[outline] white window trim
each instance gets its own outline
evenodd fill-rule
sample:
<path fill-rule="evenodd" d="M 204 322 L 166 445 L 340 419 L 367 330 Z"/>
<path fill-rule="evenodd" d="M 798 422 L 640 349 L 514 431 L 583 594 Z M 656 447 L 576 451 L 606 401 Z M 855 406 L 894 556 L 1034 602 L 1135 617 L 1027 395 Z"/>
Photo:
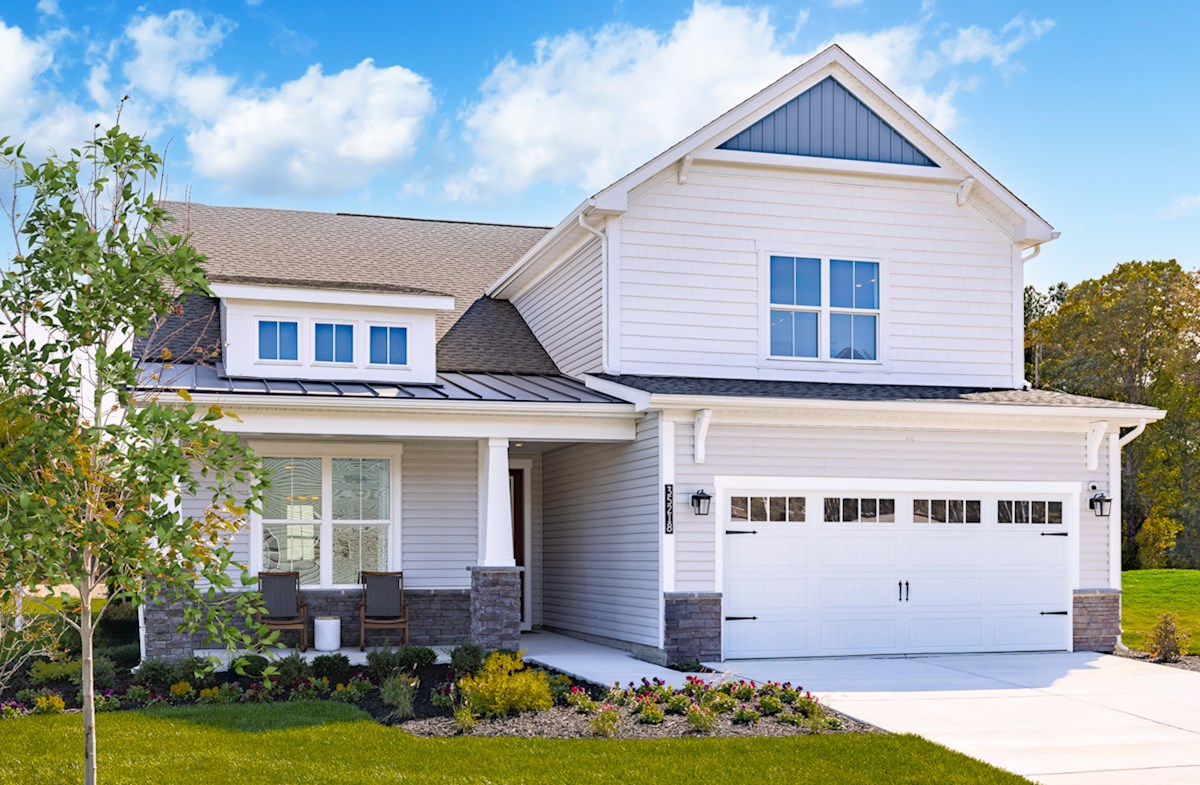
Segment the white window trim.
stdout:
<path fill-rule="evenodd" d="M 390 322 L 370 321 L 365 324 L 363 332 L 365 345 L 364 362 L 367 369 L 394 370 L 407 370 L 411 368 L 412 348 L 411 336 L 413 332 L 411 324 L 406 322 Z M 371 363 L 370 358 L 370 331 L 372 327 L 399 328 L 405 328 L 405 356 L 408 361 L 404 365 L 387 363 Z"/>
<path fill-rule="evenodd" d="M 311 365 L 318 367 L 358 368 L 361 364 L 357 358 L 361 357 L 360 336 L 360 322 L 356 320 L 336 319 L 316 317 L 306 320 L 307 326 L 311 339 Z M 349 326 L 352 330 L 351 348 L 354 359 L 350 362 L 328 361 L 321 361 L 316 359 L 316 339 L 315 332 L 317 325 L 327 324 L 334 326 L 334 353 L 336 357 L 336 326 Z"/>
<path fill-rule="evenodd" d="M 401 443 L 388 444 L 336 443 L 317 445 L 285 441 L 253 441 L 249 445 L 257 455 L 268 457 L 278 456 L 320 458 L 330 461 L 335 458 L 387 458 L 391 461 L 390 484 L 390 523 L 377 525 L 389 525 L 387 571 L 403 570 L 402 533 L 402 494 L 401 475 L 403 448 Z M 301 586 L 303 590 L 332 590 L 357 588 L 361 584 L 334 584 L 325 582 L 325 576 L 332 576 L 332 520 L 329 526 L 320 525 L 320 584 Z M 255 577 L 263 568 L 262 536 L 263 532 L 263 520 L 260 512 L 251 512 L 249 516 L 250 530 L 250 574 Z M 332 504 L 332 476 L 322 466 L 322 505 Z M 342 521 L 351 525 L 356 521 Z M 323 513 L 321 523 L 326 520 Z"/>
<path fill-rule="evenodd" d="M 294 317 L 265 314 L 254 316 L 254 348 L 253 353 L 255 365 L 294 366 L 303 366 L 305 359 L 305 342 L 303 332 L 306 327 L 305 320 Z M 259 339 L 260 323 L 270 321 L 278 323 L 295 323 L 297 327 L 297 360 L 264 359 L 259 357 L 260 349 Z"/>
<path fill-rule="evenodd" d="M 758 250 L 759 260 L 759 364 L 762 368 L 873 372 L 888 371 L 890 366 L 890 312 L 889 259 L 878 251 L 866 251 L 800 246 L 789 248 L 760 246 Z M 821 265 L 821 306 L 782 306 L 786 309 L 819 313 L 818 357 L 791 357 L 770 355 L 770 328 L 772 304 L 770 298 L 770 260 L 772 256 L 799 258 L 819 258 Z M 830 302 L 830 262 L 833 258 L 876 263 L 879 265 L 879 307 L 875 309 L 850 309 L 833 307 Z M 845 313 L 877 316 L 876 360 L 844 359 L 829 357 L 830 313 Z"/>

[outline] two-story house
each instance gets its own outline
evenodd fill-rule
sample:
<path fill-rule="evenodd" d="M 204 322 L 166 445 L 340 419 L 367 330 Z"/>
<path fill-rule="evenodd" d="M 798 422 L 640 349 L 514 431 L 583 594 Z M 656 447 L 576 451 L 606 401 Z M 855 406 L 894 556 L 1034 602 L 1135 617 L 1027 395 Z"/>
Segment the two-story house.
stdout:
<path fill-rule="evenodd" d="M 412 641 L 517 646 L 520 629 L 544 628 L 628 649 L 649 660 L 1113 648 L 1120 626 L 1120 449 L 1162 411 L 1029 388 L 1023 378 L 1023 266 L 1057 235 L 1046 221 L 839 48 L 832 47 L 581 204 L 554 228 L 175 204 L 176 224 L 206 256 L 216 298 L 193 300 L 165 334 L 179 363 L 163 376 L 201 402 L 222 402 L 241 416 L 230 424 L 263 458 L 274 479 L 262 512 L 248 519 L 233 545 L 250 570 L 299 570 L 312 614 L 341 615 L 344 641 L 357 641 L 356 588 L 361 570 L 402 568 L 412 609 Z M 188 654 L 200 642 L 175 633 L 178 608 L 156 606 L 145 613 L 146 655 Z"/>

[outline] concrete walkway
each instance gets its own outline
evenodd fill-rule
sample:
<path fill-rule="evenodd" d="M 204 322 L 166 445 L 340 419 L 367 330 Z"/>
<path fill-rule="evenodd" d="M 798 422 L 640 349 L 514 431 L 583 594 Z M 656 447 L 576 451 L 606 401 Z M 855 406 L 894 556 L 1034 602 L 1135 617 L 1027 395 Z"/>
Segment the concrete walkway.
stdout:
<path fill-rule="evenodd" d="M 672 687 L 683 687 L 687 674 L 639 660 L 628 652 L 545 631 L 522 633 L 521 646 L 526 661 L 542 665 L 568 674 L 578 679 L 608 686 L 618 681 L 623 688 L 631 681 L 638 683 L 644 678 L 658 678 Z"/>
<path fill-rule="evenodd" d="M 1115 785 L 1119 784 L 1194 785 L 1200 782 L 1200 674 L 1128 659 L 1089 653 L 1042 653 L 849 659 L 744 661 L 713 663 L 749 679 L 791 681 L 821 696 L 831 707 L 890 731 L 913 733 L 1047 785 Z"/>

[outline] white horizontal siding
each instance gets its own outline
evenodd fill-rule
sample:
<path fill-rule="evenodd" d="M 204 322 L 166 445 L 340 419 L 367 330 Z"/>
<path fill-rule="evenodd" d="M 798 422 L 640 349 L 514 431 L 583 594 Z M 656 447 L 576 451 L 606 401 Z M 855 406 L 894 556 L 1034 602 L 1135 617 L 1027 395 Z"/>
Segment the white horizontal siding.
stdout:
<path fill-rule="evenodd" d="M 573 374 L 602 371 L 603 306 L 603 259 L 600 239 L 595 238 L 582 246 L 555 270 L 513 299 L 513 303 L 550 356 L 564 373 Z"/>
<path fill-rule="evenodd" d="M 244 523 L 240 528 L 225 539 L 225 544 L 232 552 L 233 561 L 226 572 L 232 579 L 234 588 L 240 586 L 243 572 L 249 568 L 250 559 L 251 537 L 248 512 Z M 212 492 L 204 490 L 211 481 L 200 477 L 201 491 L 198 495 L 181 494 L 179 503 L 181 516 L 186 519 L 203 520 L 212 502 Z M 239 504 L 243 504 L 249 496 L 249 483 L 241 483 L 234 487 L 233 495 Z M 207 581 L 201 581 L 198 585 L 207 586 Z"/>
<path fill-rule="evenodd" d="M 402 471 L 402 558 L 406 585 L 415 588 L 470 588 L 469 567 L 478 563 L 478 443 L 474 440 L 405 442 Z"/>
<path fill-rule="evenodd" d="M 635 442 L 615 445 L 576 445 L 546 453 L 543 460 L 542 525 L 542 623 L 547 626 L 659 647 L 661 601 L 657 528 L 658 478 L 658 419 L 652 414 L 639 424 Z"/>
<path fill-rule="evenodd" d="M 953 187 L 919 182 L 850 180 L 820 174 L 696 164 L 684 186 L 669 178 L 643 190 L 620 218 L 620 367 L 622 373 L 747 378 L 779 378 L 1010 387 L 1023 358 L 1015 355 L 1014 319 L 1016 311 L 1013 248 L 1010 238 L 973 206 L 958 207 Z M 784 369 L 760 366 L 760 314 L 762 310 L 759 251 L 819 254 L 833 248 L 886 259 L 884 300 L 888 330 L 882 339 L 888 361 L 883 369 L 844 371 L 807 363 Z"/>
<path fill-rule="evenodd" d="M 1080 586 L 1105 588 L 1108 583 L 1108 518 L 1097 518 L 1086 506 L 1088 482 L 1096 481 L 1107 487 L 1106 454 L 1102 451 L 1098 471 L 1086 470 L 1086 436 L 1075 433 L 1025 432 L 933 431 L 906 429 L 825 428 L 778 425 L 766 426 L 713 423 L 709 428 L 705 464 L 693 464 L 693 428 L 677 427 L 677 488 L 712 488 L 714 476 L 747 476 L 1014 481 L 1068 481 L 1081 483 L 1080 538 Z M 679 591 L 715 591 L 715 533 L 712 517 L 698 518 L 687 505 L 676 505 L 676 584 Z"/>

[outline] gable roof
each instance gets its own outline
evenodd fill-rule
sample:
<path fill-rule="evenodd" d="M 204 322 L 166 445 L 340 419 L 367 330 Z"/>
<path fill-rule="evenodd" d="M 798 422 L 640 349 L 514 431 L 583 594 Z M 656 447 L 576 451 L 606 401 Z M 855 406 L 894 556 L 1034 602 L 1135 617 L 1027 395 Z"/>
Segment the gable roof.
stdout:
<path fill-rule="evenodd" d="M 933 161 L 869 107 L 851 93 L 831 75 L 719 145 L 717 149 L 805 156 L 922 166 L 938 167 Z"/>
<path fill-rule="evenodd" d="M 170 231 L 190 235 L 193 246 L 207 257 L 206 271 L 210 280 L 216 282 L 331 289 L 451 295 L 455 298 L 454 310 L 438 312 L 436 338 L 441 339 L 493 281 L 549 231 L 543 227 L 236 207 L 225 207 L 169 201 L 163 205 L 175 220 Z"/>
<path fill-rule="evenodd" d="M 876 113 L 938 167 L 905 167 L 953 182 L 971 180 L 971 199 L 979 202 L 1011 226 L 1014 242 L 1027 247 L 1054 240 L 1058 235 L 1049 223 L 835 43 L 789 73 L 608 186 L 586 199 L 487 289 L 489 295 L 509 296 L 556 262 L 555 252 L 571 246 L 585 236 L 580 221 L 591 215 L 618 215 L 626 210 L 631 191 L 672 167 L 679 167 L 682 174 L 690 156 L 746 155 L 742 152 L 718 147 L 830 76 L 836 76 L 842 87 Z M 886 166 L 882 164 L 847 162 L 857 164 L 856 168 Z M 884 174 L 878 168 L 860 169 L 873 174 Z"/>
<path fill-rule="evenodd" d="M 437 366 L 439 370 L 479 373 L 559 374 L 559 370 L 544 348 L 536 339 L 523 318 L 511 302 L 483 297 L 475 301 L 466 312 L 441 339 L 437 346 Z"/>

